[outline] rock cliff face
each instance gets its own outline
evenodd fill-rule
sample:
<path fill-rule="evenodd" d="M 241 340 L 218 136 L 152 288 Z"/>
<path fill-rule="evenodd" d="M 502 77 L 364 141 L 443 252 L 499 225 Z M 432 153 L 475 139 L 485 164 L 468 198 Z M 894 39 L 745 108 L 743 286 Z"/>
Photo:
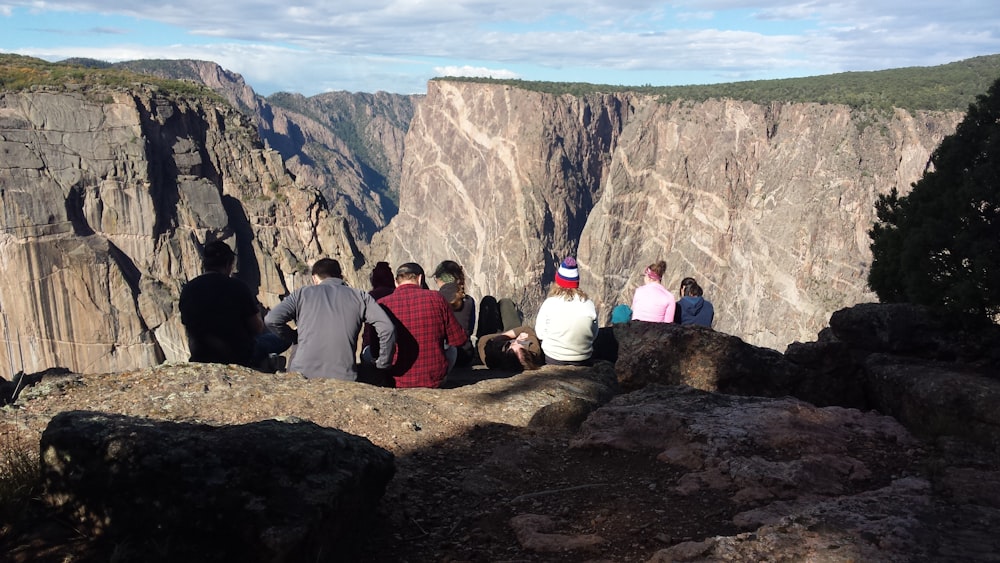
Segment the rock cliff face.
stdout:
<path fill-rule="evenodd" d="M 370 93 L 329 92 L 308 98 L 298 94 L 278 93 L 266 98 L 257 94 L 240 75 L 226 70 L 213 62 L 193 60 L 136 60 L 115 65 L 135 71 L 167 78 L 191 80 L 204 84 L 224 97 L 253 120 L 262 139 L 283 157 L 287 169 L 300 183 L 317 187 L 325 198 L 331 211 L 345 222 L 361 250 L 365 250 L 373 234 L 385 226 L 396 212 L 395 198 L 399 191 L 404 138 L 416 105 L 424 96 L 391 94 L 386 92 Z M 357 266 L 364 263 L 359 255 Z"/>
<path fill-rule="evenodd" d="M 542 284 L 551 279 L 560 256 L 575 251 L 589 216 L 600 196 L 603 180 L 610 170 L 612 152 L 635 106 L 630 96 L 559 97 L 502 86 L 431 81 L 426 101 L 418 107 L 406 139 L 399 213 L 372 242 L 372 259 L 388 259 L 393 266 L 412 259 L 431 269 L 443 259 L 455 259 L 466 269 L 470 293 L 478 298 L 485 295 L 514 298 L 527 311 L 534 311 L 540 300 Z"/>
<path fill-rule="evenodd" d="M 3 313 L 5 346 L 0 346 L 1 369 L 33 371 L 56 365 L 82 372 L 127 370 L 152 365 L 166 359 L 185 359 L 188 353 L 176 306 L 180 285 L 200 273 L 199 243 L 216 238 L 227 239 L 238 250 L 240 277 L 258 291 L 263 306 L 273 306 L 289 289 L 303 282 L 300 275 L 316 256 L 327 255 L 349 262 L 358 254 L 343 221 L 330 215 L 318 191 L 293 183 L 276 151 L 265 149 L 244 114 L 216 102 L 173 98 L 169 93 L 136 86 L 127 91 L 105 88 L 0 93 L 0 211 L 4 220 L 0 241 L 0 263 L 7 275 L 0 279 L 0 309 Z"/>
<path fill-rule="evenodd" d="M 582 98 L 542 94 L 505 86 L 432 81 L 406 140 L 399 213 L 373 243 L 372 256 L 395 264 L 414 259 L 429 269 L 442 259 L 455 259 L 468 270 L 472 295 L 513 296 L 530 320 L 537 309 L 561 255 L 577 252 L 581 264 L 582 286 L 595 300 L 605 322 L 615 304 L 629 302 L 647 264 L 662 259 L 668 263 L 665 285 L 674 292 L 683 276 L 695 276 L 716 308 L 715 328 L 760 346 L 779 347 L 815 336 L 835 310 L 874 298 L 865 285 L 870 256 L 868 235 L 877 195 L 895 188 L 905 194 L 926 168 L 931 151 L 957 126 L 962 113 L 897 112 L 887 115 L 853 111 L 846 106 L 722 101 L 660 103 L 655 98 L 621 94 Z"/>
<path fill-rule="evenodd" d="M 471 296 L 514 297 L 531 323 L 561 257 L 572 252 L 580 258 L 584 288 L 595 299 L 606 322 L 615 303 L 628 303 L 646 264 L 662 258 L 669 264 L 665 282 L 673 290 L 683 276 L 696 276 L 717 308 L 716 328 L 760 346 L 779 348 L 818 333 L 834 310 L 873 298 L 864 284 L 870 257 L 867 234 L 876 196 L 893 188 L 905 193 L 926 167 L 931 150 L 959 123 L 961 113 L 860 113 L 843 106 L 722 101 L 665 103 L 635 94 L 556 96 L 500 85 L 431 81 L 426 98 L 336 93 L 307 98 L 281 94 L 281 107 L 261 99 L 237 77 L 210 63 L 187 61 L 181 76 L 211 85 L 245 113 L 214 102 L 176 99 L 162 91 L 89 89 L 0 94 L 0 203 L 3 219 L 0 259 L 10 275 L 0 283 L 7 346 L 0 346 L 0 369 L 35 371 L 59 365 L 82 372 L 128 369 L 186 357 L 183 333 L 175 312 L 178 287 L 200 270 L 196 242 L 235 236 L 243 276 L 268 307 L 304 280 L 296 277 L 321 255 L 340 259 L 350 284 L 365 288 L 371 263 L 417 261 L 429 269 L 444 258 L 457 260 L 467 269 Z M 384 196 L 399 189 L 398 215 L 394 203 Z"/>

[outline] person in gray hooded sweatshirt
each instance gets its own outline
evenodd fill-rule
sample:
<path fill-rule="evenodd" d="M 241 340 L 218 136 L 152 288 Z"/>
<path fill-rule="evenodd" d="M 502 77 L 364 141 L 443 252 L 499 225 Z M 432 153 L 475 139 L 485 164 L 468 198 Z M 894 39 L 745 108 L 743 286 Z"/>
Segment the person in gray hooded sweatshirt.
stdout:
<path fill-rule="evenodd" d="M 675 322 L 684 325 L 695 324 L 711 328 L 714 320 L 714 306 L 702 297 L 703 290 L 693 278 L 687 277 L 682 280 L 680 288 L 680 298 L 675 309 Z"/>
<path fill-rule="evenodd" d="M 381 307 L 368 292 L 349 287 L 343 282 L 340 264 L 336 260 L 325 258 L 316 262 L 312 269 L 313 285 L 300 288 L 294 291 L 266 315 L 264 321 L 271 330 L 288 341 L 293 338 L 287 323 L 294 320 L 297 327 L 297 344 L 288 369 L 301 373 L 308 378 L 331 378 L 356 381 L 358 375 L 355 361 L 358 338 L 365 322 L 374 326 L 380 346 L 380 354 L 375 363 L 377 369 L 387 369 L 391 364 L 396 334 L 392 321 Z"/>

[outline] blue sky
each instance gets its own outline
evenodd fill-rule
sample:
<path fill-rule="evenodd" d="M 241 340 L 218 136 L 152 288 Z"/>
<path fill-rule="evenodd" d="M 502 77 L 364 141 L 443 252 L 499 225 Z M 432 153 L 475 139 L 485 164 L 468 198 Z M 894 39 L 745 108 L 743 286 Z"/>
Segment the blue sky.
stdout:
<path fill-rule="evenodd" d="M 94 2 L 0 1 L 0 52 L 28 55 L 54 61 L 70 57 L 88 57 L 112 62 L 149 58 L 209 60 L 240 74 L 261 95 L 284 91 L 313 95 L 327 91 L 423 93 L 430 77 L 459 75 L 629 85 L 680 85 L 791 77 L 941 64 L 980 55 L 1000 54 L 1000 5 L 994 0 L 834 0 L 791 2 L 759 0 L 685 0 L 669 2 L 638 0 L 286 0 L 271 3 L 262 0 L 141 2 L 116 0 Z"/>

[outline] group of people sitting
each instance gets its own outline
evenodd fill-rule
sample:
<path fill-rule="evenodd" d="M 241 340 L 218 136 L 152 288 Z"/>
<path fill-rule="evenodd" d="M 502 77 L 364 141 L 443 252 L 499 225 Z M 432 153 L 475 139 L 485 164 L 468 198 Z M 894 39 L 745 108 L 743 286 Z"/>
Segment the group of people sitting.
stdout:
<path fill-rule="evenodd" d="M 231 277 L 237 257 L 226 243 L 216 240 L 203 248 L 203 274 L 183 286 L 179 307 L 188 338 L 191 362 L 238 364 L 256 368 L 294 346 L 288 368 L 310 378 L 335 378 L 395 387 L 440 387 L 453 368 L 480 363 L 491 369 L 517 371 L 538 369 L 541 365 L 589 365 L 599 324 L 595 305 L 580 288 L 579 270 L 574 257 L 567 257 L 557 268 L 550 292 L 538 310 L 534 327 L 527 326 L 513 301 L 486 296 L 481 300 L 477 326 L 476 301 L 466 293 L 464 270 L 452 260 L 441 261 L 431 276 L 438 288 L 430 289 L 422 266 L 413 262 L 402 264 L 393 272 L 387 262 L 378 262 L 371 273 L 369 292 L 346 285 L 339 262 L 328 258 L 319 259 L 311 268 L 312 284 L 298 288 L 262 317 L 257 299 L 245 284 Z M 692 278 L 682 281 L 680 303 L 660 284 L 666 265 L 661 261 L 646 269 L 646 284 L 637 289 L 627 320 L 712 324 L 713 310 Z M 475 346 L 472 334 L 478 325 Z"/>
<path fill-rule="evenodd" d="M 703 297 L 703 290 L 694 278 L 686 277 L 681 281 L 679 291 L 680 299 L 676 301 L 674 295 L 661 284 L 667 263 L 659 261 L 646 267 L 644 274 L 644 284 L 635 290 L 631 307 L 623 304 L 615 307 L 612 313 L 612 323 L 616 324 L 636 320 L 648 322 L 676 323 L 684 325 L 697 325 L 712 327 L 714 320 L 714 306 Z"/>

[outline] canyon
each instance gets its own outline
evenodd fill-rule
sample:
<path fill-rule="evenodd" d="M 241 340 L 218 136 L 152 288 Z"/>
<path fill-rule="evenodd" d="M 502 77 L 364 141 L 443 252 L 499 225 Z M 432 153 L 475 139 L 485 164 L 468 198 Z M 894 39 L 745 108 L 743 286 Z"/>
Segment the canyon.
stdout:
<path fill-rule="evenodd" d="M 471 296 L 513 297 L 530 323 L 563 255 L 578 256 L 585 290 L 595 301 L 605 325 L 615 304 L 629 302 L 647 264 L 662 259 L 668 264 L 664 283 L 673 290 L 685 275 L 697 278 L 717 310 L 714 328 L 756 345 L 779 349 L 815 337 L 835 310 L 876 299 L 865 285 L 870 256 L 868 236 L 877 196 L 895 189 L 903 193 L 922 175 L 936 146 L 961 121 L 962 112 L 859 110 L 831 104 L 749 102 L 723 99 L 665 102 L 653 96 L 624 92 L 575 96 L 548 94 L 502 84 L 432 80 L 425 96 L 331 93 L 308 98 L 290 94 L 261 98 L 237 76 L 209 62 L 187 61 L 185 78 L 208 84 L 229 101 L 191 99 L 139 84 L 129 87 L 38 88 L 0 94 L 0 205 L 4 211 L 0 261 L 8 274 L 0 283 L 6 347 L 0 347 L 0 370 L 33 372 L 60 365 L 76 372 L 120 371 L 186 359 L 186 345 L 176 306 L 180 286 L 199 272 L 198 244 L 213 239 L 229 240 L 239 253 L 239 277 L 255 288 L 265 309 L 306 281 L 308 265 L 324 255 L 341 261 L 349 284 L 364 288 L 373 263 L 417 261 L 430 271 L 440 260 L 453 259 L 465 266 Z"/>

